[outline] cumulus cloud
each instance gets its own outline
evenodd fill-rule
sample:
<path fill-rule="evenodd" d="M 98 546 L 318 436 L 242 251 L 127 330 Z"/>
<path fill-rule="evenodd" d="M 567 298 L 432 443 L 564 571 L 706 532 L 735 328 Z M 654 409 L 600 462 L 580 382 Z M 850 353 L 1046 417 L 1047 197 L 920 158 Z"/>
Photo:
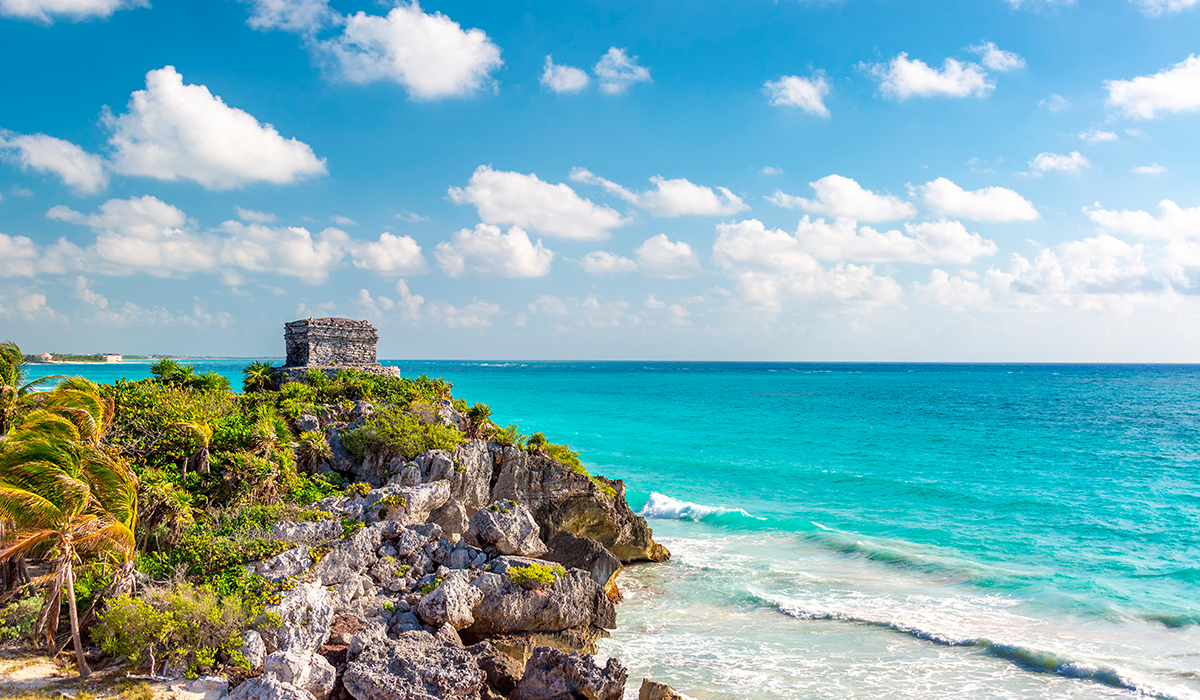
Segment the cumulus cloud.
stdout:
<path fill-rule="evenodd" d="M 1044 106 L 1052 112 L 1058 112 L 1067 108 L 1070 104 L 1068 100 L 1060 95 L 1051 92 L 1050 96 L 1038 102 L 1038 106 Z"/>
<path fill-rule="evenodd" d="M 569 176 L 572 181 L 593 185 L 599 185 L 609 192 L 657 217 L 673 217 L 692 215 L 724 216 L 749 209 L 743 200 L 725 187 L 712 188 L 695 184 L 684 178 L 668 180 L 658 175 L 650 178 L 656 189 L 638 193 L 598 176 L 583 168 L 574 168 Z"/>
<path fill-rule="evenodd" d="M 1131 169 L 1131 173 L 1142 175 L 1156 175 L 1161 174 L 1167 171 L 1167 168 L 1156 163 L 1154 163 L 1148 166 L 1136 166 Z"/>
<path fill-rule="evenodd" d="M 108 17 L 119 10 L 150 6 L 148 0 L 0 0 L 0 15 L 22 19 L 26 19 L 48 24 L 59 18 L 75 21 Z"/>
<path fill-rule="evenodd" d="M 683 241 L 671 242 L 666 234 L 660 234 L 647 240 L 634 251 L 637 261 L 604 251 L 595 251 L 588 254 L 580 263 L 587 274 L 602 276 L 634 272 L 640 272 L 648 277 L 675 279 L 697 276 L 704 273 L 697 254 L 690 245 Z"/>
<path fill-rule="evenodd" d="M 386 232 L 381 234 L 378 242 L 367 242 L 357 247 L 352 254 L 354 267 L 370 270 L 383 274 L 402 275 L 424 274 L 427 270 L 427 265 L 419 244 L 410 236 L 396 236 Z"/>
<path fill-rule="evenodd" d="M 1142 7 L 1143 12 L 1149 16 L 1155 17 L 1160 16 L 1165 13 L 1177 13 L 1190 8 L 1200 5 L 1200 0 L 1132 0 Z"/>
<path fill-rule="evenodd" d="M 451 187 L 448 192 L 451 201 L 457 204 L 470 204 L 476 207 L 481 219 L 487 224 L 510 224 L 539 231 L 547 235 L 576 240 L 601 240 L 609 237 L 611 229 L 624 225 L 625 221 L 618 212 L 606 206 L 601 206 L 581 197 L 569 186 L 563 183 L 555 185 L 540 180 L 536 175 L 494 170 L 487 166 L 481 166 L 474 172 L 466 188 Z"/>
<path fill-rule="evenodd" d="M 594 295 L 581 299 L 574 297 L 563 298 L 552 295 L 541 295 L 526 307 L 515 320 L 515 325 L 522 326 L 526 324 L 529 318 L 541 315 L 553 320 L 555 329 L 564 332 L 580 327 L 599 329 L 641 325 L 642 320 L 640 316 L 629 312 L 630 304 L 625 300 L 602 301 Z"/>
<path fill-rule="evenodd" d="M 9 236 L 0 232 L 0 277 L 31 277 L 36 274 L 39 255 L 39 250 L 30 238 L 22 236 Z"/>
<path fill-rule="evenodd" d="M 77 276 L 74 282 L 74 296 L 88 304 L 104 309 L 108 307 L 108 299 L 103 295 L 96 292 L 90 288 L 91 281 L 87 278 L 83 276 Z"/>
<path fill-rule="evenodd" d="M 771 203 L 784 208 L 796 208 L 814 214 L 853 219 L 866 222 L 882 222 L 914 217 L 917 212 L 914 205 L 889 194 L 879 194 L 862 188 L 855 180 L 835 174 L 810 183 L 817 196 L 814 200 L 788 195 L 778 190 L 766 199 Z"/>
<path fill-rule="evenodd" d="M 188 179 L 214 190 L 232 189 L 253 182 L 288 184 L 304 178 L 326 174 L 325 160 L 316 158 L 311 147 L 293 138 L 285 140 L 271 124 L 260 124 L 256 118 L 244 111 L 227 105 L 203 85 L 184 85 L 182 76 L 171 66 L 149 72 L 146 77 L 146 89 L 132 93 L 127 113 L 118 116 L 106 115 L 105 121 L 113 132 L 109 143 L 114 147 L 110 165 L 115 172 L 166 180 Z"/>
<path fill-rule="evenodd" d="M 918 188 L 927 209 L 936 215 L 978 221 L 999 222 L 1032 221 L 1039 219 L 1040 215 L 1032 203 L 1013 190 L 1000 187 L 988 187 L 973 191 L 967 191 L 948 179 L 941 177 Z"/>
<path fill-rule="evenodd" d="M 907 53 L 901 52 L 886 65 L 863 65 L 867 72 L 880 81 L 880 87 L 884 96 L 902 101 L 914 97 L 985 97 L 994 90 L 995 84 L 988 81 L 986 71 L 979 65 L 950 58 L 946 58 L 941 69 L 936 69 L 919 60 L 908 60 Z"/>
<path fill-rule="evenodd" d="M 1108 93 L 1108 105 L 1122 112 L 1125 116 L 1140 119 L 1151 119 L 1167 114 L 1200 111 L 1200 56 L 1191 55 L 1187 59 L 1153 75 L 1141 76 L 1128 80 L 1106 80 L 1104 85 Z"/>
<path fill-rule="evenodd" d="M 277 30 L 302 34 L 310 34 L 340 18 L 328 7 L 328 0 L 251 0 L 252 12 L 247 22 L 250 27 L 262 31 Z"/>
<path fill-rule="evenodd" d="M 800 221 L 794 238 L 804 251 L 819 260 L 861 262 L 902 262 L 926 264 L 941 263 L 966 264 L 979 257 L 994 254 L 998 249 L 995 243 L 967 230 L 961 223 L 945 219 L 917 224 L 906 224 L 903 232 L 892 230 L 882 232 L 866 226 L 859 228 L 851 219 L 838 219 L 831 224 L 822 219 L 812 221 L 806 216 Z"/>
<path fill-rule="evenodd" d="M 253 210 L 245 209 L 239 206 L 234 206 L 239 219 L 245 222 L 266 224 L 274 222 L 277 218 L 275 214 L 271 213 Z"/>
<path fill-rule="evenodd" d="M 1115 132 L 1096 129 L 1082 131 L 1079 134 L 1079 138 L 1085 142 L 1090 144 L 1119 141 L 1119 137 Z"/>
<path fill-rule="evenodd" d="M 605 251 L 594 251 L 589 253 L 582 259 L 581 265 L 586 273 L 596 276 L 604 276 L 638 271 L 638 265 L 636 261 Z M 0 250 L 3 250 L 2 240 L 0 240 Z"/>
<path fill-rule="evenodd" d="M 1105 210 L 1098 202 L 1083 208 L 1083 213 L 1103 231 L 1131 234 L 1147 238 L 1165 240 L 1200 239 L 1200 207 L 1185 209 L 1172 200 L 1164 199 L 1159 204 L 1159 217 L 1143 210 Z"/>
<path fill-rule="evenodd" d="M 527 278 L 544 276 L 550 272 L 554 253 L 543 246 L 540 240 L 535 244 L 531 242 L 526 232 L 513 225 L 506 234 L 499 227 L 487 224 L 477 224 L 474 229 L 463 229 L 453 234 L 451 241 L 439 243 L 434 254 L 444 272 L 453 278 L 468 275 L 499 276 L 509 278 Z"/>
<path fill-rule="evenodd" d="M 783 169 L 778 167 L 772 166 L 765 166 L 760 170 L 760 174 L 769 175 L 779 175 L 784 173 Z"/>
<path fill-rule="evenodd" d="M 1046 152 L 1037 155 L 1029 164 L 1032 174 L 1039 175 L 1048 172 L 1057 171 L 1077 174 L 1082 170 L 1088 168 L 1091 164 L 1089 160 L 1078 152 L 1072 152 L 1065 155 Z"/>
<path fill-rule="evenodd" d="M 554 64 L 551 55 L 546 55 L 544 69 L 540 81 L 543 86 L 556 93 L 573 93 L 580 92 L 588 86 L 590 79 L 588 75 L 584 70 L 567 65 L 560 65 Z"/>
<path fill-rule="evenodd" d="M 603 93 L 612 95 L 624 93 L 631 85 L 641 82 L 651 82 L 651 77 L 648 69 L 637 64 L 638 56 L 629 57 L 625 49 L 615 47 L 610 48 L 594 67 L 594 71 L 599 80 L 600 89 Z"/>
<path fill-rule="evenodd" d="M 864 305 L 869 307 L 891 303 L 902 297 L 902 290 L 893 279 L 876 275 L 873 267 L 841 263 L 827 269 L 804 249 L 803 244 L 796 237 L 778 229 L 767 229 L 759 220 L 751 219 L 735 223 L 718 225 L 712 259 L 737 286 L 744 299 L 769 313 L 780 312 L 785 297 L 836 303 Z"/>
<path fill-rule="evenodd" d="M 482 30 L 475 28 L 465 30 L 456 22 L 439 12 L 427 15 L 414 0 L 410 4 L 400 3 L 385 16 L 370 15 L 362 12 L 346 17 L 343 32 L 334 38 L 318 43 L 318 49 L 330 59 L 342 77 L 351 82 L 363 84 L 378 81 L 391 81 L 404 86 L 414 100 L 432 100 L 469 95 L 495 84 L 490 75 L 502 66 L 501 51 Z"/>
<path fill-rule="evenodd" d="M 769 104 L 773 106 L 797 107 L 808 113 L 823 117 L 830 117 L 830 112 L 822 100 L 829 92 L 829 85 L 822 72 L 817 71 L 811 79 L 797 76 L 782 76 L 778 81 L 767 81 L 764 85 L 764 91 L 769 97 Z"/>
<path fill-rule="evenodd" d="M 999 49 L 995 43 L 987 42 L 980 45 L 970 47 L 971 51 L 981 56 L 981 62 L 987 69 L 999 72 L 1009 72 L 1026 68 L 1026 62 L 1019 54 Z"/>
<path fill-rule="evenodd" d="M 104 167 L 104 162 L 99 156 L 87 152 L 73 143 L 43 134 L 21 135 L 0 131 L 0 149 L 11 151 L 13 159 L 25 169 L 54 174 L 78 194 L 93 194 L 107 187 L 109 179 Z"/>

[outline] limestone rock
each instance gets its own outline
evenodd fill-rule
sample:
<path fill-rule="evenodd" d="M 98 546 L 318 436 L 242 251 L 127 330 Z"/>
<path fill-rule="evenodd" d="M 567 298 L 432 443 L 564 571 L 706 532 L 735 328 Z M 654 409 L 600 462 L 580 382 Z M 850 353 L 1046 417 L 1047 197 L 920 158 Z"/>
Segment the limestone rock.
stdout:
<path fill-rule="evenodd" d="M 298 576 L 309 569 L 313 565 L 309 547 L 305 544 L 283 552 L 267 560 L 249 563 L 246 567 L 249 574 L 260 576 L 273 582 L 277 582 L 287 578 Z"/>
<path fill-rule="evenodd" d="M 466 628 L 473 624 L 475 620 L 471 612 L 473 607 L 484 597 L 479 588 L 470 586 L 461 575 L 447 577 L 436 589 L 423 597 L 418 607 L 418 612 L 422 620 L 432 627 L 440 627 L 444 624 L 450 624 L 455 630 Z"/>
<path fill-rule="evenodd" d="M 487 640 L 466 648 L 475 658 L 480 668 L 485 672 L 487 684 L 502 697 L 508 697 L 522 677 L 524 672 L 524 665 L 507 654 L 502 652 Z"/>
<path fill-rule="evenodd" d="M 487 675 L 479 668 L 474 656 L 462 647 L 438 639 L 424 631 L 406 632 L 393 639 L 386 638 L 379 629 L 357 633 L 350 647 L 350 659 L 343 677 L 344 689 L 356 700 L 478 700 Z"/>
<path fill-rule="evenodd" d="M 607 590 L 621 566 L 620 560 L 597 541 L 588 537 L 580 537 L 563 530 L 556 530 L 547 543 L 550 550 L 543 558 L 563 565 L 568 568 L 581 569 L 589 572 L 594 580 Z"/>
<path fill-rule="evenodd" d="M 481 549 L 491 555 L 513 555 L 529 557 L 536 557 L 546 553 L 547 549 L 539 536 L 539 526 L 529 509 L 511 500 L 501 500 L 477 511 L 471 519 L 468 530 L 468 537 L 476 542 Z"/>
<path fill-rule="evenodd" d="M 303 414 L 295 419 L 294 423 L 297 430 L 301 432 L 314 431 L 320 429 L 321 425 L 317 416 L 310 414 Z"/>
<path fill-rule="evenodd" d="M 528 506 L 542 529 L 542 535 L 548 537 L 556 529 L 597 540 L 624 563 L 640 561 L 662 561 L 669 558 L 669 551 L 653 541 L 652 533 L 645 520 L 633 512 L 624 499 L 624 483 L 576 473 L 547 456 L 529 456 L 516 448 L 491 445 L 492 453 L 500 468 L 492 493 L 492 499 L 509 499 Z M 603 492 L 598 484 L 611 488 L 614 494 L 611 498 Z"/>
<path fill-rule="evenodd" d="M 250 679 L 238 686 L 228 695 L 226 700 L 315 700 L 314 696 L 308 691 L 281 681 L 275 676 L 270 673 L 265 675 Z"/>
<path fill-rule="evenodd" d="M 651 681 L 648 679 L 644 679 L 639 691 L 639 700 L 689 700 L 686 696 L 680 693 L 673 688 L 667 685 Z"/>
<path fill-rule="evenodd" d="M 268 651 L 313 651 L 327 640 L 334 612 L 327 589 L 319 583 L 313 582 L 300 585 L 290 591 L 279 605 L 266 607 L 267 613 L 276 613 L 283 622 L 278 626 L 263 628 L 260 633 Z"/>
<path fill-rule="evenodd" d="M 430 513 L 429 521 L 438 524 L 446 533 L 463 533 L 467 531 L 469 522 L 465 508 L 458 500 L 452 498 L 442 506 Z"/>
<path fill-rule="evenodd" d="M 246 659 L 252 671 L 262 667 L 267 655 L 267 649 L 262 637 L 258 631 L 252 630 L 248 630 L 242 634 L 242 645 L 241 652 Z"/>
<path fill-rule="evenodd" d="M 564 576 L 556 576 L 554 583 L 543 588 L 528 590 L 515 584 L 507 574 L 485 573 L 479 575 L 471 584 L 482 592 L 483 596 L 472 612 L 476 622 L 464 631 L 474 640 L 505 634 L 529 632 L 560 632 L 571 629 L 615 629 L 615 608 L 602 589 L 587 573 L 580 570 L 568 570 Z M 504 558 L 498 561 L 503 571 L 505 561 L 516 558 Z"/>
<path fill-rule="evenodd" d="M 358 573 L 368 570 L 377 560 L 377 552 L 382 540 L 382 532 L 376 528 L 362 528 L 349 538 L 341 542 L 328 553 L 315 568 L 314 573 L 323 586 L 336 585 L 351 579 Z"/>
<path fill-rule="evenodd" d="M 293 685 L 311 693 L 316 700 L 325 700 L 334 686 L 336 675 L 334 667 L 321 655 L 311 652 L 290 651 L 284 652 L 274 652 L 266 658 L 264 665 L 264 675 L 275 675 L 281 682 Z"/>
<path fill-rule="evenodd" d="M 569 655 L 548 647 L 537 647 L 526 665 L 524 675 L 511 696 L 511 700 L 572 700 L 576 698 L 584 698 L 588 700 L 622 700 L 628 672 L 616 659 L 610 658 L 603 669 L 596 666 L 591 656 Z"/>
<path fill-rule="evenodd" d="M 274 524 L 271 529 L 273 537 L 283 541 L 313 545 L 339 539 L 342 535 L 342 527 L 340 521 L 330 518 L 312 522 L 298 523 L 287 521 L 282 521 Z"/>

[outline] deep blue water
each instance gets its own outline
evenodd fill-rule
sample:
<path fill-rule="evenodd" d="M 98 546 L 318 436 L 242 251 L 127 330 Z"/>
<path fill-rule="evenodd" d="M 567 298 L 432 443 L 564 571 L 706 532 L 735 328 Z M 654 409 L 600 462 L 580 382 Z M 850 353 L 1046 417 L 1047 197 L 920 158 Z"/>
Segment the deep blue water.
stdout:
<path fill-rule="evenodd" d="M 490 404 L 499 423 L 514 422 L 576 448 L 592 471 L 626 480 L 632 505 L 645 511 L 677 557 L 668 565 L 635 568 L 622 575 L 629 593 L 620 628 L 605 649 L 631 660 L 633 670 L 685 685 L 698 697 L 956 697 L 1089 697 L 1143 693 L 1200 698 L 1200 366 L 507 362 L 392 362 L 408 374 L 426 373 L 453 381 L 456 396 Z M 787 664 L 768 664 L 758 673 L 732 672 L 756 644 Z M 71 367 L 104 382 L 137 367 Z M 240 362 L 196 362 L 239 379 Z M 813 665 L 827 684 L 806 685 L 797 670 Z M 712 639 L 731 625 L 744 632 L 723 643 Z M 888 679 L 880 686 L 860 680 L 867 676 Z"/>

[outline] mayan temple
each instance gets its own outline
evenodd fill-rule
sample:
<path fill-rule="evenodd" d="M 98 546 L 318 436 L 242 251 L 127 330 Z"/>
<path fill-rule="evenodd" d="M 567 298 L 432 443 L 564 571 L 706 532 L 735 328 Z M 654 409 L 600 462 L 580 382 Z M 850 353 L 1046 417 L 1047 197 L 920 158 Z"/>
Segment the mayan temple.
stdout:
<path fill-rule="evenodd" d="M 310 370 L 321 370 L 331 374 L 339 370 L 351 369 L 374 374 L 391 374 L 399 377 L 399 371 L 395 368 L 384 367 L 377 361 L 376 348 L 378 333 L 372 323 L 342 318 L 309 318 L 286 323 L 284 334 L 286 350 L 286 361 L 281 370 L 287 379 L 292 380 L 302 377 Z"/>

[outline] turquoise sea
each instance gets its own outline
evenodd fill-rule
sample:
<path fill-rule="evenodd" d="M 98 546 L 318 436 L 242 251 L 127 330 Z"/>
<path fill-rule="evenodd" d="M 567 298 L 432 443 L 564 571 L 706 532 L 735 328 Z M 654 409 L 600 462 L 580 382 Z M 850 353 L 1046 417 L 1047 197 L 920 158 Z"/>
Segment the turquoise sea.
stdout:
<path fill-rule="evenodd" d="M 591 471 L 626 480 L 631 504 L 649 518 L 657 538 L 674 552 L 670 563 L 629 567 L 618 579 L 626 598 L 613 637 L 602 642 L 602 654 L 618 655 L 630 668 L 630 698 L 645 675 L 699 698 L 1101 698 L 1141 696 L 1200 699 L 1200 366 L 543 362 L 516 363 L 392 361 L 406 373 L 442 376 L 454 384 L 456 396 L 490 403 L 499 423 L 514 422 L 578 449 Z M 145 365 L 58 367 L 101 381 L 146 375 Z M 238 385 L 240 361 L 197 361 L 198 367 L 226 372 Z"/>

